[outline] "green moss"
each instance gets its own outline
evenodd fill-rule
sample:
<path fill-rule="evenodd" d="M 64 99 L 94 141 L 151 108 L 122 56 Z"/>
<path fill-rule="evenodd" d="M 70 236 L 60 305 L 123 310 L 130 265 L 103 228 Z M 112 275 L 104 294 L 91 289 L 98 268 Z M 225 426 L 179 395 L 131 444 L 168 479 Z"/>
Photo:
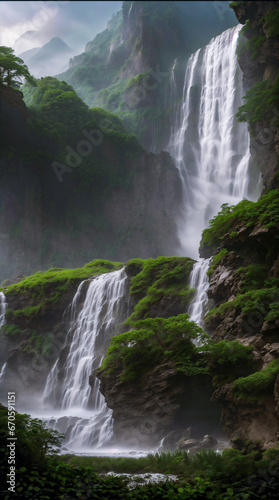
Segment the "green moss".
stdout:
<path fill-rule="evenodd" d="M 257 289 L 262 286 L 264 286 L 265 280 L 268 273 L 268 269 L 266 264 L 250 264 L 245 267 L 240 267 L 237 272 L 237 273 L 242 275 L 242 292 L 250 291 L 252 289 Z"/>
<path fill-rule="evenodd" d="M 13 311 L 9 309 L 6 314 L 7 319 L 11 321 L 16 321 L 24 319 L 33 318 L 43 315 L 56 303 L 58 302 L 69 287 L 77 285 L 81 281 L 96 275 L 120 269 L 123 265 L 122 263 L 114 263 L 106 260 L 96 259 L 87 264 L 82 268 L 72 269 L 54 268 L 47 271 L 38 272 L 28 277 L 17 283 L 5 288 L 2 287 L 6 296 L 13 295 L 23 294 L 30 299 L 32 305 L 23 308 L 19 310 Z"/>
<path fill-rule="evenodd" d="M 2 327 L 1 330 L 1 334 L 8 336 L 16 335 L 20 334 L 22 330 L 17 326 L 12 324 L 5 323 Z"/>
<path fill-rule="evenodd" d="M 235 1 L 230 2 L 229 7 L 232 8 L 237 7 L 241 4 L 245 2 L 241 1 L 238 1 L 234 0 Z"/>
<path fill-rule="evenodd" d="M 193 290 L 189 288 L 188 281 L 189 275 L 192 269 L 194 261 L 192 259 L 184 257 L 160 257 L 156 259 L 147 259 L 142 262 L 142 268 L 139 259 L 130 261 L 127 266 L 128 275 L 131 269 L 135 272 L 139 270 L 137 274 L 131 277 L 130 284 L 130 293 L 133 299 L 138 302 L 135 306 L 133 314 L 126 322 L 127 325 L 138 319 L 147 318 L 150 314 L 152 307 L 159 304 L 164 297 L 169 297 L 173 300 L 178 299 L 185 304 L 185 311 L 189 302 L 193 295 Z"/>
<path fill-rule="evenodd" d="M 52 335 L 50 332 L 44 333 L 43 334 L 35 331 L 33 331 L 27 342 L 22 349 L 22 351 L 31 354 L 41 355 L 44 356 L 48 354 L 48 352 L 52 352 L 53 347 L 52 340 Z"/>
<path fill-rule="evenodd" d="M 221 319 L 225 317 L 228 311 L 235 309 L 247 315 L 255 312 L 261 315 L 262 321 L 270 321 L 272 317 L 278 317 L 278 307 L 279 291 L 278 287 L 272 287 L 270 288 L 261 288 L 257 290 L 253 290 L 245 293 L 246 294 L 238 294 L 234 300 L 226 302 L 217 307 L 212 308 L 206 315 L 204 319 L 205 323 L 209 323 L 212 319 L 217 317 Z"/>
<path fill-rule="evenodd" d="M 25 307 L 22 309 L 11 311 L 10 311 L 8 315 L 7 315 L 9 319 L 13 317 L 18 319 L 25 318 L 33 319 L 41 315 L 43 310 L 43 306 L 41 304 L 37 306 L 31 306 Z"/>
<path fill-rule="evenodd" d="M 244 226 L 249 227 L 261 224 L 272 229 L 276 229 L 279 222 L 279 190 L 273 190 L 266 194 L 261 196 L 257 202 L 254 202 L 246 200 L 241 201 L 238 205 L 234 206 L 223 204 L 220 212 L 209 221 L 210 226 L 202 232 L 201 250 L 205 247 L 212 247 L 213 250 L 221 245 L 224 237 L 224 235 L 233 235 L 233 239 L 237 238 L 238 230 Z"/>
<path fill-rule="evenodd" d="M 242 377 L 236 380 L 233 384 L 233 391 L 236 395 L 245 399 L 254 398 L 263 398 L 272 393 L 274 388 L 275 381 L 279 372 L 279 360 L 277 359 L 272 361 L 268 364 L 266 368 L 252 374 L 246 377 Z"/>
<path fill-rule="evenodd" d="M 274 7 L 276 8 L 271 8 L 265 15 L 265 16 L 261 18 L 261 22 L 265 25 L 264 26 L 267 30 L 268 35 L 271 37 L 278 37 L 279 35 L 279 7 Z"/>

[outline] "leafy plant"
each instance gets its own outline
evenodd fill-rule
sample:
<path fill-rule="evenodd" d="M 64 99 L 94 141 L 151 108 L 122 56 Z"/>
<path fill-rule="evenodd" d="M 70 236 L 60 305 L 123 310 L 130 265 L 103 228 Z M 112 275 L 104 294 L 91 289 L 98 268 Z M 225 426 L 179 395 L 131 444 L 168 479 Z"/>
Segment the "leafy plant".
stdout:
<path fill-rule="evenodd" d="M 163 318 L 149 318 L 133 322 L 132 326 L 132 330 L 112 338 L 104 360 L 100 368 L 100 372 L 111 375 L 118 374 L 123 382 L 140 381 L 140 378 L 146 370 L 149 370 L 159 362 L 171 360 L 178 364 L 179 369 L 185 373 L 185 355 L 187 356 L 188 364 L 188 375 L 193 374 L 194 367 L 200 373 L 207 373 L 207 371 L 200 361 L 196 348 L 192 342 L 192 340 L 197 338 L 204 331 L 193 322 L 189 320 L 188 314 L 182 314 L 167 319 Z"/>
<path fill-rule="evenodd" d="M 279 360 L 277 359 L 270 362 L 267 367 L 246 377 L 242 377 L 234 381 L 233 386 L 233 390 L 236 395 L 245 398 L 252 398 L 259 397 L 263 398 L 272 393 L 277 375 L 279 374 Z"/>

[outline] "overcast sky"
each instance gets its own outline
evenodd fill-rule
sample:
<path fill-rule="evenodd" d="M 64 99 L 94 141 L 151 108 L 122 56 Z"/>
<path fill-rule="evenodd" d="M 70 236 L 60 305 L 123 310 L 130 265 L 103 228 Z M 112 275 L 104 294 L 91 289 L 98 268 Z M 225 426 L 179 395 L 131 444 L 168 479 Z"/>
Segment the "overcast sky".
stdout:
<path fill-rule="evenodd" d="M 17 54 L 37 46 L 41 46 L 57 35 L 61 37 L 70 47 L 76 53 L 82 52 L 87 42 L 93 39 L 96 34 L 104 30 L 113 13 L 121 9 L 122 1 L 53 1 L 0 1 L 0 45 L 4 45 L 14 47 Z M 33 31 L 33 36 L 27 40 L 21 40 L 14 45 L 18 38 L 27 31 Z"/>

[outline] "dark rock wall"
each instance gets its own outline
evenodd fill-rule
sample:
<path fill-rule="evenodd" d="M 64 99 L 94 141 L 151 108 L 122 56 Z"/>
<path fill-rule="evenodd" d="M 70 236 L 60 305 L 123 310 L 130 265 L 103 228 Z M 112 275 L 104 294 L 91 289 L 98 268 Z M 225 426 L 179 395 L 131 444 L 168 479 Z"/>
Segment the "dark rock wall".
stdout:
<path fill-rule="evenodd" d="M 262 37 L 261 43 L 252 53 L 248 50 L 242 50 L 238 58 L 239 64 L 243 72 L 243 79 L 246 90 L 250 89 L 255 83 L 266 80 L 273 84 L 276 78 L 279 74 L 279 36 L 270 36 L 262 18 L 271 10 L 279 7 L 279 1 L 242 1 L 238 6 L 233 8 L 237 18 L 241 24 L 245 24 L 245 21 L 249 20 L 249 26 L 244 35 L 249 41 L 254 37 Z M 259 166 L 262 173 L 263 185 L 264 191 L 278 187 L 279 153 L 279 119 L 278 102 L 274 109 L 273 116 L 269 119 L 260 120 L 254 123 L 250 124 L 250 130 L 251 170 L 256 172 Z"/>
<path fill-rule="evenodd" d="M 104 258 L 121 261 L 134 257 L 146 258 L 172 254 L 179 245 L 174 221 L 182 203 L 182 189 L 179 174 L 170 156 L 166 152 L 156 155 L 147 153 L 143 150 L 133 156 L 124 154 L 124 160 L 131 174 L 126 186 L 115 188 L 99 207 L 94 205 L 90 191 L 85 194 L 76 194 L 74 179 L 71 175 L 65 172 L 63 182 L 59 182 L 51 166 L 53 149 L 53 145 L 47 143 L 28 128 L 28 115 L 20 92 L 8 91 L 8 100 L 4 89 L 0 98 L 2 134 L 2 153 L 0 161 L 1 182 L 0 191 L 0 244 L 1 250 L 0 281 L 20 273 L 25 275 L 38 270 L 50 267 L 78 267 L 95 258 Z M 100 159 L 119 165 L 113 145 L 100 148 Z"/>

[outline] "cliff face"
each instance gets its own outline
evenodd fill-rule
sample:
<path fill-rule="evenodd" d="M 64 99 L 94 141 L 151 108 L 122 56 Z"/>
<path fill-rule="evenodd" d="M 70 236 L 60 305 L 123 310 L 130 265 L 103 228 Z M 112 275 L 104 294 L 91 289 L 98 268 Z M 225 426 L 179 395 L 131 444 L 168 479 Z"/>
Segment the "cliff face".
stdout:
<path fill-rule="evenodd" d="M 116 13 L 108 24 L 107 29 L 98 35 L 87 45 L 84 53 L 72 59 L 68 70 L 57 77 L 72 85 L 76 91 L 89 106 L 100 106 L 117 114 L 121 119 L 128 130 L 135 133 L 145 148 L 154 152 L 158 152 L 167 147 L 170 133 L 171 108 L 175 105 L 171 91 L 171 70 L 175 65 L 176 89 L 179 96 L 182 92 L 186 61 L 190 54 L 202 46 L 208 43 L 210 39 L 236 23 L 235 17 L 229 8 L 224 8 L 221 15 L 212 3 L 203 2 L 202 8 L 193 2 L 137 2 L 125 1 L 120 12 Z"/>
<path fill-rule="evenodd" d="M 180 438 L 187 436 L 187 429 L 191 428 L 191 438 L 201 438 L 207 433 L 212 433 L 218 436 L 221 432 L 219 424 L 220 418 L 221 404 L 210 400 L 213 392 L 211 380 L 208 376 L 201 376 L 185 377 L 172 362 L 163 362 L 157 364 L 155 368 L 146 370 L 139 383 L 132 385 L 123 383 L 118 378 L 101 375 L 101 391 L 105 396 L 109 407 L 113 409 L 114 427 L 115 437 L 117 441 L 128 446 L 150 447 L 158 445 L 158 442 L 176 430 L 176 439 L 169 448 L 173 449 Z"/>
<path fill-rule="evenodd" d="M 63 174 L 61 183 L 52 166 L 53 161 L 57 156 L 57 145 L 30 128 L 28 115 L 20 92 L 8 90 L 9 100 L 5 98 L 0 99 L 3 112 L 1 116 L 3 146 L 0 167 L 2 180 L 0 190 L 1 210 L 0 215 L 1 251 L 0 280 L 20 273 L 27 274 L 38 269 L 54 266 L 73 267 L 82 265 L 93 257 L 126 260 L 132 257 L 154 257 L 160 254 L 171 254 L 179 244 L 176 234 L 175 215 L 180 209 L 182 198 L 181 183 L 178 172 L 170 156 L 166 152 L 159 155 L 148 154 L 141 148 L 121 147 L 121 138 L 116 144 L 114 136 L 106 138 L 96 151 L 97 156 L 87 160 L 88 167 L 82 171 L 70 169 Z M 108 173 L 101 173 L 103 185 L 96 191 L 96 181 L 89 169 L 99 169 L 98 164 Z M 109 174 L 117 181 L 117 175 L 124 177 L 123 183 L 118 182 L 119 187 L 111 188 Z M 68 143 L 76 144 L 72 137 Z"/>
<path fill-rule="evenodd" d="M 278 93 L 279 57 L 279 42 L 278 23 L 277 19 L 279 6 L 278 2 L 244 1 L 233 7 L 237 18 L 241 24 L 245 24 L 245 28 L 242 30 L 243 34 L 240 38 L 238 50 L 238 60 L 243 73 L 244 84 L 247 90 L 254 88 L 257 83 L 266 81 L 269 86 L 274 88 L 274 94 Z M 262 173 L 264 191 L 278 187 L 279 143 L 279 120 L 278 97 L 273 100 L 273 108 L 267 117 L 263 115 L 260 119 L 254 118 L 249 121 L 251 141 L 250 147 L 251 153 L 251 165 L 256 167 L 260 165 Z M 246 43 L 242 40 L 246 37 Z M 266 100 L 267 96 L 261 97 Z"/>
<path fill-rule="evenodd" d="M 223 404 L 222 421 L 225 429 L 231 439 L 236 438 L 260 441 L 266 447 L 275 446 L 278 441 L 279 422 L 278 403 L 279 357 L 278 280 L 279 260 L 277 239 L 278 235 L 278 190 L 274 190 L 255 203 L 245 201 L 238 205 L 234 211 L 227 215 L 220 216 L 210 229 L 204 233 L 206 238 L 210 233 L 214 236 L 210 243 L 216 248 L 210 271 L 208 296 L 213 307 L 205 318 L 206 330 L 216 339 L 229 341 L 237 340 L 243 345 L 252 347 L 257 370 L 255 374 L 228 384 L 215 383 L 213 399 Z M 229 216 L 231 221 L 228 227 Z"/>

